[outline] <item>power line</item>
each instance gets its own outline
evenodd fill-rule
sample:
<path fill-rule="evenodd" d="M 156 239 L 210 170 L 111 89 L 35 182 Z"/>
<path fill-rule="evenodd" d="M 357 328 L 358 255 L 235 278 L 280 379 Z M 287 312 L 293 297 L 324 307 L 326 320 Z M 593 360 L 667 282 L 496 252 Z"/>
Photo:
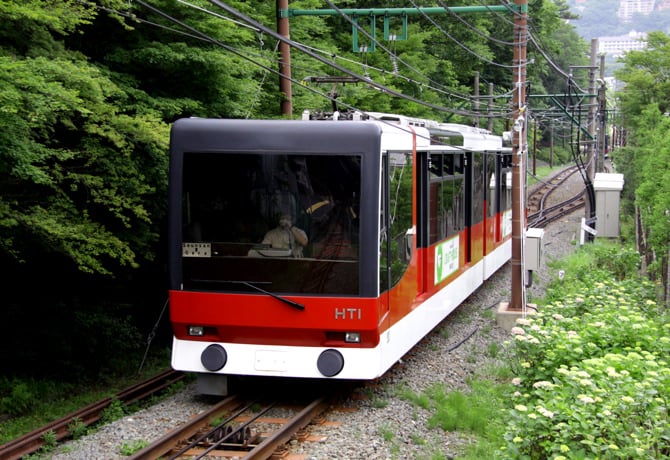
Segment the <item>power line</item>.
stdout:
<path fill-rule="evenodd" d="M 210 0 L 210 2 L 218 6 L 228 13 L 249 24 L 262 30 L 277 39 L 325 64 L 329 65 L 339 71 L 355 78 L 391 95 L 411 101 L 416 103 L 439 111 L 460 115 L 468 117 L 472 117 L 473 113 L 469 111 L 457 110 L 423 101 L 413 97 L 405 95 L 395 90 L 350 70 L 336 63 L 328 61 L 301 44 L 290 39 L 266 27 L 226 4 L 218 0 Z"/>
<path fill-rule="evenodd" d="M 438 3 L 450 13 L 457 19 L 467 27 L 474 32 L 484 38 L 498 44 L 511 46 L 515 42 L 510 42 L 498 39 L 481 31 L 476 27 L 471 24 L 463 18 L 458 14 L 450 10 L 447 6 L 442 0 L 438 0 Z"/>
<path fill-rule="evenodd" d="M 260 66 L 265 69 L 274 73 L 279 74 L 279 72 L 254 61 L 239 53 L 234 49 L 226 45 L 206 34 L 182 22 L 159 9 L 146 3 L 141 0 L 137 0 L 138 3 L 165 18 L 193 32 L 214 44 L 216 44 L 231 52 Z M 335 101 L 335 99 L 314 89 L 307 87 L 308 90 L 325 98 Z M 357 111 L 370 117 L 371 118 L 376 119 L 374 116 L 364 111 L 356 109 L 355 107 L 345 103 L 344 105 L 353 110 Z M 393 126 L 404 131 L 405 128 L 397 126 L 394 124 L 380 119 L 379 121 Z M 291 79 L 295 83 L 300 83 L 292 79 Z"/>
<path fill-rule="evenodd" d="M 381 48 L 394 59 L 398 61 L 417 74 L 427 79 L 430 83 L 438 85 L 443 87 L 444 86 L 434 81 L 417 69 L 398 57 L 398 56 L 373 37 L 359 25 L 348 15 L 335 5 L 330 0 L 326 0 L 326 2 L 332 9 L 336 11 L 353 26 L 355 27 L 374 43 Z M 460 94 L 453 93 L 445 90 L 444 93 L 450 96 L 461 98 L 468 101 L 472 98 L 468 96 L 464 96 Z"/>
<path fill-rule="evenodd" d="M 455 38 L 445 30 L 441 26 L 422 10 L 421 9 L 421 14 L 427 19 L 439 30 L 447 37 L 467 52 L 471 54 L 480 60 L 489 64 L 500 67 L 510 69 L 516 67 L 513 65 L 507 65 L 495 62 L 488 59 L 478 54 L 474 51 L 469 48 L 464 44 Z M 413 0 L 409 0 L 415 8 L 419 8 Z"/>

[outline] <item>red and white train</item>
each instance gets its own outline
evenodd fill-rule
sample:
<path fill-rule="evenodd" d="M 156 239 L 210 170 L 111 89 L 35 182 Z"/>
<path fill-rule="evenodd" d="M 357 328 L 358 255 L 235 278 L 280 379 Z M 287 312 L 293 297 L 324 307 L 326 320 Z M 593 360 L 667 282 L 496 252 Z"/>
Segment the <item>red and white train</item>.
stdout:
<path fill-rule="evenodd" d="M 169 205 L 169 236 L 170 316 L 173 328 L 172 368 L 198 374 L 201 393 L 226 394 L 228 375 L 366 380 L 381 376 L 511 257 L 511 150 L 503 147 L 502 138 L 482 129 L 382 113 L 355 114 L 335 120 L 239 120 L 188 118 L 175 121 L 171 134 Z M 285 214 L 291 220 L 274 240 L 265 236 Z"/>

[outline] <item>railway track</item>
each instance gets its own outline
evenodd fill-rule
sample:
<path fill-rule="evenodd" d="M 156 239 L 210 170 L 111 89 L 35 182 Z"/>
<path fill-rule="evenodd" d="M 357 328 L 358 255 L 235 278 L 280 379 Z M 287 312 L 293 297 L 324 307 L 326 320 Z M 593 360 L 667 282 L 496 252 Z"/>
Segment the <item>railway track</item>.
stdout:
<path fill-rule="evenodd" d="M 583 191 L 578 194 L 556 205 L 546 208 L 541 211 L 528 216 L 528 227 L 543 228 L 555 221 L 565 216 L 570 214 L 579 209 L 584 208 L 585 204 L 585 191 Z"/>
<path fill-rule="evenodd" d="M 573 166 L 563 170 L 558 174 L 543 182 L 529 194 L 527 201 L 527 217 L 528 227 L 543 228 L 555 221 L 585 206 L 585 189 L 583 189 L 573 196 L 556 204 L 550 206 L 546 206 L 553 193 L 565 186 L 566 182 L 579 172 L 578 166 Z"/>
<path fill-rule="evenodd" d="M 236 394 L 226 398 L 201 415 L 169 432 L 155 442 L 134 454 L 130 459 L 139 460 L 162 458 L 168 459 L 189 458 L 195 459 L 206 458 L 238 458 L 248 460 L 268 459 L 273 456 L 281 457 L 286 451 L 285 445 L 301 430 L 328 408 L 334 395 L 317 396 L 298 403 L 287 405 L 278 401 L 265 401 L 250 399 Z"/>
<path fill-rule="evenodd" d="M 16 460 L 40 450 L 46 444 L 45 437 L 55 437 L 55 441 L 61 441 L 72 436 L 71 429 L 74 423 L 89 426 L 101 419 L 105 410 L 115 401 L 119 401 L 126 406 L 148 398 L 180 380 L 184 379 L 185 375 L 181 372 L 168 370 L 149 379 L 125 389 L 112 397 L 105 398 L 47 424 L 31 432 L 0 446 L 0 459 L 7 460 Z"/>

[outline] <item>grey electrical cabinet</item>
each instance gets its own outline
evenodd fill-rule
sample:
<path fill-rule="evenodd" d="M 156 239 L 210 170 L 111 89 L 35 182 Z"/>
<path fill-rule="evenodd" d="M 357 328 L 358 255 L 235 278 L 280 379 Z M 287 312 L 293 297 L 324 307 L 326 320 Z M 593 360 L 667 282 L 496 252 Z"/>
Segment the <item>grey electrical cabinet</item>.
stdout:
<path fill-rule="evenodd" d="M 596 237 L 619 237 L 619 216 L 620 194 L 623 188 L 624 182 L 624 178 L 623 174 L 608 173 L 596 173 L 594 180 L 594 188 L 596 199 Z"/>
<path fill-rule="evenodd" d="M 525 269 L 531 271 L 537 271 L 540 267 L 542 259 L 542 253 L 544 230 L 540 228 L 527 228 L 525 238 Z"/>

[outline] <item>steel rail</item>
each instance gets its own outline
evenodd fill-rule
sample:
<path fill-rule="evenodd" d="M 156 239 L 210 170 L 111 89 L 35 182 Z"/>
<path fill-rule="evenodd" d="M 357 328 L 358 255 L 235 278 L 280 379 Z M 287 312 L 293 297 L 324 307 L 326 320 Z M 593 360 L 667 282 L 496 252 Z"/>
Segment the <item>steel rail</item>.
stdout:
<path fill-rule="evenodd" d="M 564 216 L 584 207 L 585 203 L 585 190 L 582 190 L 580 193 L 562 202 L 528 216 L 528 226 L 531 227 L 542 228 Z"/>
<path fill-rule="evenodd" d="M 204 413 L 171 431 L 133 455 L 128 460 L 152 460 L 158 458 L 190 458 L 197 459 L 212 456 L 232 456 L 247 460 L 266 460 L 280 450 L 315 418 L 327 409 L 332 399 L 332 396 L 320 396 L 308 403 L 294 415 L 280 422 L 280 426 L 266 436 L 256 433 L 249 438 L 243 433 L 252 433 L 251 427 L 253 423 L 268 423 L 262 417 L 270 409 L 278 405 L 277 401 L 268 404 L 260 410 L 253 410 L 254 414 L 243 416 L 253 404 L 257 404 L 258 400 L 250 402 L 234 394 L 225 399 Z M 225 417 L 224 421 L 212 429 L 211 422 Z M 234 421 L 245 419 L 239 426 L 233 428 Z M 213 441 L 218 433 L 224 434 L 220 439 Z M 238 431 L 242 431 L 238 437 L 235 436 Z"/>
<path fill-rule="evenodd" d="M 7 460 L 17 460 L 25 456 L 36 452 L 46 444 L 45 436 L 52 432 L 55 437 L 56 441 L 60 441 L 72 435 L 71 428 L 76 424 L 83 424 L 88 427 L 101 419 L 105 410 L 115 401 L 119 401 L 126 405 L 142 400 L 183 379 L 185 375 L 180 371 L 168 370 L 144 381 L 126 388 L 112 397 L 105 398 L 90 404 L 59 419 L 48 423 L 33 431 L 0 446 L 0 459 Z"/>
<path fill-rule="evenodd" d="M 275 432 L 255 447 L 244 456 L 242 460 L 264 460 L 268 458 L 280 447 L 287 443 L 297 432 L 305 427 L 316 417 L 328 408 L 330 401 L 330 397 L 322 397 L 315 400 L 288 421 L 286 424 L 282 425 L 282 429 Z"/>
<path fill-rule="evenodd" d="M 164 456 L 176 447 L 177 444 L 185 441 L 197 435 L 201 430 L 223 414 L 237 409 L 244 404 L 237 395 L 233 395 L 226 398 L 208 410 L 197 417 L 167 433 L 157 440 L 129 457 L 129 460 L 152 460 Z"/>

